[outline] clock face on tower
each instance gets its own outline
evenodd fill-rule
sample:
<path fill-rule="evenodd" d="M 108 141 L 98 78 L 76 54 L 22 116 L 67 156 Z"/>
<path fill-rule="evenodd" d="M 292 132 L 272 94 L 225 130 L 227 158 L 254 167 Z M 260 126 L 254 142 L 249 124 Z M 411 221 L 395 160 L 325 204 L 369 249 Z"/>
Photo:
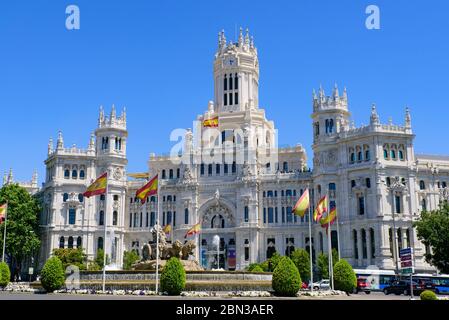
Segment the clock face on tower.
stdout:
<path fill-rule="evenodd" d="M 233 57 L 227 57 L 224 61 L 224 65 L 228 67 L 232 67 L 236 65 L 236 59 Z"/>

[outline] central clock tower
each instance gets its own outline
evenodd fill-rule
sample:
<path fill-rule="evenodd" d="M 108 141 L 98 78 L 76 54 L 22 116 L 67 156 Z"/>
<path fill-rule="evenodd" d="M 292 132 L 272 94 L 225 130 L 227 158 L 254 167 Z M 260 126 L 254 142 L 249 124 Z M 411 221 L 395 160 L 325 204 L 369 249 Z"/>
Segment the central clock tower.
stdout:
<path fill-rule="evenodd" d="M 229 112 L 244 111 L 248 109 L 258 109 L 259 66 L 257 54 L 257 49 L 255 48 L 253 39 L 249 35 L 248 28 L 244 37 L 241 27 L 237 43 L 227 42 L 223 31 L 218 34 L 218 49 L 215 56 L 214 67 L 214 89 L 215 97 L 214 112 Z"/>

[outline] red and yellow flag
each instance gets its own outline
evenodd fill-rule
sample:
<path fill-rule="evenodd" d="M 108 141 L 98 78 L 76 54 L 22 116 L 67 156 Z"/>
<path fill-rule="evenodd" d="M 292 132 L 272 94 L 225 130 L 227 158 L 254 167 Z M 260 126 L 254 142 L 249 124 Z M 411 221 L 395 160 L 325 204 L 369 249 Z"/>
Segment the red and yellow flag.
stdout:
<path fill-rule="evenodd" d="M 327 229 L 328 227 L 334 223 L 337 217 L 337 214 L 336 207 L 332 208 L 327 216 L 320 219 L 320 223 L 322 227 Z"/>
<path fill-rule="evenodd" d="M 187 238 L 189 236 L 199 234 L 201 231 L 201 223 L 198 223 L 196 224 L 186 233 L 185 238 Z"/>
<path fill-rule="evenodd" d="M 2 224 L 6 219 L 7 204 L 6 203 L 0 206 L 0 224 Z"/>
<path fill-rule="evenodd" d="M 146 184 L 141 188 L 137 190 L 136 195 L 136 197 L 140 199 L 143 205 L 146 201 L 147 197 L 153 195 L 157 194 L 158 186 L 158 175 L 154 177 Z"/>
<path fill-rule="evenodd" d="M 306 211 L 309 207 L 310 203 L 309 198 L 309 189 L 306 189 L 299 199 L 295 206 L 292 210 L 292 214 L 293 213 L 302 217 L 304 216 Z"/>
<path fill-rule="evenodd" d="M 87 188 L 86 192 L 83 193 L 83 196 L 88 198 L 92 196 L 101 195 L 106 193 L 107 185 L 107 172 L 106 172 L 99 177 Z"/>
<path fill-rule="evenodd" d="M 319 201 L 314 211 L 314 221 L 319 221 L 322 217 L 325 212 L 328 212 L 328 202 L 327 195 L 324 195 Z"/>
<path fill-rule="evenodd" d="M 216 117 L 209 119 L 204 120 L 203 123 L 203 127 L 217 127 L 219 126 L 218 117 L 217 115 Z"/>
<path fill-rule="evenodd" d="M 166 225 L 163 229 L 163 230 L 166 235 L 170 234 L 171 230 L 172 229 L 171 224 Z"/>

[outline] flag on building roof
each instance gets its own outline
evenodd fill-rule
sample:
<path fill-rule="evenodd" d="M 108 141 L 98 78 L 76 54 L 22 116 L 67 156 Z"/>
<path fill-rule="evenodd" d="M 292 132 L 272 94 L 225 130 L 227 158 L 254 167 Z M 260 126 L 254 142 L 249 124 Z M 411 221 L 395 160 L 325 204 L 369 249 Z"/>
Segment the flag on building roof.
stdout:
<path fill-rule="evenodd" d="M 314 217 L 313 215 L 314 221 L 319 221 L 322 217 L 325 212 L 328 212 L 328 202 L 327 195 L 324 195 L 319 201 L 314 211 Z"/>
<path fill-rule="evenodd" d="M 219 123 L 218 120 L 218 116 L 216 116 L 216 117 L 208 119 L 205 119 L 203 122 L 203 127 L 218 127 Z"/>
<path fill-rule="evenodd" d="M 309 207 L 310 203 L 309 198 L 309 189 L 306 189 L 297 202 L 292 211 L 292 213 L 293 213 L 302 217 L 304 216 L 306 211 Z"/>
<path fill-rule="evenodd" d="M 7 205 L 6 203 L 2 205 L 0 205 L 0 224 L 1 224 L 5 221 L 6 217 Z"/>
<path fill-rule="evenodd" d="M 185 238 L 187 238 L 189 236 L 199 234 L 201 231 L 201 223 L 198 223 L 196 224 L 186 233 Z"/>
<path fill-rule="evenodd" d="M 106 193 L 107 185 L 107 172 L 106 172 L 99 177 L 87 188 L 86 192 L 83 193 L 83 197 L 84 196 L 88 198 L 92 196 L 101 195 Z"/>
<path fill-rule="evenodd" d="M 320 219 L 320 223 L 322 227 L 327 229 L 328 227 L 334 223 L 337 217 L 337 213 L 336 208 L 337 207 L 332 208 L 327 216 Z"/>
<path fill-rule="evenodd" d="M 158 175 L 154 177 L 146 184 L 141 188 L 136 191 L 136 197 L 140 199 L 143 205 L 146 201 L 148 196 L 154 195 L 157 194 L 158 186 Z"/>

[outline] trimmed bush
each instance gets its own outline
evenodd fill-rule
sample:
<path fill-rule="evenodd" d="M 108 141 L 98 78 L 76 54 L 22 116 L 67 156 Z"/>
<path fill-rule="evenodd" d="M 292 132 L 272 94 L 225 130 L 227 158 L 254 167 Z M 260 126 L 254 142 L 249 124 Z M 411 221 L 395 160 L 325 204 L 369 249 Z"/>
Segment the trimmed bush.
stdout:
<path fill-rule="evenodd" d="M 264 272 L 270 272 L 273 270 L 270 270 L 269 265 L 269 261 L 267 260 L 265 261 L 260 264 L 259 265 Z"/>
<path fill-rule="evenodd" d="M 310 278 L 310 256 L 308 252 L 306 250 L 302 249 L 297 249 L 291 254 L 291 258 L 294 263 L 298 269 L 299 272 L 302 280 L 307 280 L 307 282 Z"/>
<path fill-rule="evenodd" d="M 261 266 L 257 263 L 252 263 L 248 266 L 247 271 L 251 272 L 251 270 L 252 272 L 254 268 L 258 266 L 259 267 Z"/>
<path fill-rule="evenodd" d="M 0 287 L 6 287 L 10 281 L 11 275 L 9 267 L 5 262 L 1 262 L 0 265 Z"/>
<path fill-rule="evenodd" d="M 54 256 L 47 260 L 41 272 L 41 283 L 44 289 L 48 292 L 52 292 L 61 288 L 64 284 L 65 280 L 65 276 L 62 262 L 59 258 Z"/>
<path fill-rule="evenodd" d="M 264 270 L 258 265 L 257 265 L 253 268 L 252 268 L 251 272 L 264 272 Z"/>
<path fill-rule="evenodd" d="M 172 256 L 167 262 L 161 273 L 161 288 L 163 292 L 167 292 L 170 295 L 179 295 L 185 287 L 186 283 L 186 274 L 182 264 L 178 258 Z"/>
<path fill-rule="evenodd" d="M 276 252 L 275 252 L 269 260 L 269 267 L 271 272 L 273 272 L 277 266 L 279 262 L 282 257 L 281 255 Z"/>
<path fill-rule="evenodd" d="M 357 286 L 357 280 L 356 275 L 353 270 L 351 266 L 347 261 L 342 259 L 334 265 L 334 286 L 336 290 L 340 290 L 348 293 L 352 293 Z"/>
<path fill-rule="evenodd" d="M 424 290 L 420 295 L 420 299 L 423 300 L 438 300 L 437 296 L 436 295 L 433 291 L 429 290 Z"/>
<path fill-rule="evenodd" d="M 291 259 L 287 257 L 282 257 L 276 267 L 273 273 L 272 278 L 272 286 L 274 291 L 276 295 L 281 296 L 295 296 L 299 290 L 302 282 L 299 272 L 295 265 Z"/>

